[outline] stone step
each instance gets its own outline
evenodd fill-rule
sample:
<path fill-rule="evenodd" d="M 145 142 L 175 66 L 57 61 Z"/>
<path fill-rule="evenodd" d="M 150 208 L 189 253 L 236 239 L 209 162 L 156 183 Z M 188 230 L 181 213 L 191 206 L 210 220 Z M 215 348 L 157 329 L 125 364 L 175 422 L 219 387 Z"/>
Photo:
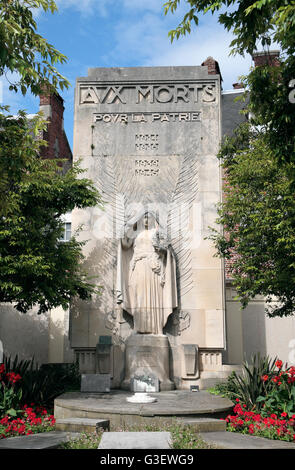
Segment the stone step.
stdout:
<path fill-rule="evenodd" d="M 226 421 L 224 420 L 212 418 L 189 417 L 185 417 L 183 418 L 179 418 L 177 421 L 183 424 L 192 426 L 199 432 L 212 432 L 225 431 L 226 429 Z"/>
<path fill-rule="evenodd" d="M 59 447 L 62 443 L 66 442 L 71 439 L 75 439 L 81 435 L 77 433 L 73 433 L 58 431 L 51 431 L 47 432 L 29 435 L 23 436 L 19 436 L 0 439 L 0 450 L 5 449 L 19 449 L 17 450 L 26 449 L 54 449 Z"/>
<path fill-rule="evenodd" d="M 56 419 L 56 429 L 60 431 L 77 432 L 79 433 L 84 432 L 97 432 L 97 430 L 101 429 L 105 430 L 109 430 L 110 426 L 110 423 L 108 419 L 100 419 L 94 418 L 96 419 L 86 418 L 79 418 L 60 418 Z"/>
<path fill-rule="evenodd" d="M 170 449 L 172 440 L 171 434 L 168 432 L 107 432 L 109 433 L 104 433 L 100 442 L 98 449 Z"/>
<path fill-rule="evenodd" d="M 201 434 L 202 439 L 209 444 L 213 445 L 220 449 L 291 449 L 295 451 L 295 443 L 269 439 L 261 437 L 241 434 L 242 433 L 230 432 L 206 432 Z"/>

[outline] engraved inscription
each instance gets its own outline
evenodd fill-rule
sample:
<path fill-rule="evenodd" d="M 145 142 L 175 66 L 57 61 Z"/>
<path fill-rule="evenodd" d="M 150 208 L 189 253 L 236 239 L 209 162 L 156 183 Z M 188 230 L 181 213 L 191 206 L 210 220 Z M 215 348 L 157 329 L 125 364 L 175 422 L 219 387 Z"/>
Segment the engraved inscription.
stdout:
<path fill-rule="evenodd" d="M 110 85 L 80 84 L 80 104 L 136 104 L 145 103 L 154 104 L 158 103 L 162 104 L 169 103 L 186 103 L 211 102 L 216 101 L 216 84 L 213 82 L 207 82 L 203 83 L 177 84 L 134 85 Z"/>
<path fill-rule="evenodd" d="M 155 113 L 147 112 L 138 114 L 134 113 L 93 113 L 93 119 L 94 123 L 99 123 L 114 124 L 119 123 L 123 124 L 134 123 L 150 123 L 155 122 L 159 123 L 176 122 L 196 122 L 201 121 L 201 112 L 197 111 L 195 112 L 153 112 Z"/>
<path fill-rule="evenodd" d="M 136 134 L 135 137 L 135 150 L 144 150 L 142 151 L 149 150 L 153 150 L 158 149 L 159 144 L 158 139 L 158 134 Z"/>
<path fill-rule="evenodd" d="M 157 359 L 150 355 L 148 351 L 137 351 L 137 353 L 135 357 L 133 359 L 133 364 L 139 366 L 146 366 L 147 364 L 150 366 L 154 367 L 158 366 L 158 364 L 156 360 Z"/>
<path fill-rule="evenodd" d="M 135 162 L 135 175 L 138 176 L 157 176 L 159 173 L 159 160 L 157 159 L 150 159 L 152 160 L 144 159 L 136 159 Z"/>

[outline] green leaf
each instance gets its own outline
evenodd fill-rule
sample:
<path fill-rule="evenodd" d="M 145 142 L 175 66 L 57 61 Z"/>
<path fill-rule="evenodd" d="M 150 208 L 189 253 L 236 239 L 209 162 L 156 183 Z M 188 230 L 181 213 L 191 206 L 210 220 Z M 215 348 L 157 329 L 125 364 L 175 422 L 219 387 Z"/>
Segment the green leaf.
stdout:
<path fill-rule="evenodd" d="M 17 415 L 17 411 L 14 409 L 12 408 L 10 409 L 5 413 L 13 417 L 16 417 Z"/>

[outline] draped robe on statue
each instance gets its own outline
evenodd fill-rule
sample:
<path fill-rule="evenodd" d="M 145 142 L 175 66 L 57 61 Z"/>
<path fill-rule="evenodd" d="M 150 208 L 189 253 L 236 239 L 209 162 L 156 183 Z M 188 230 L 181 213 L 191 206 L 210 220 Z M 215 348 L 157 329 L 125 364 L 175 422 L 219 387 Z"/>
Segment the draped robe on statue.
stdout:
<path fill-rule="evenodd" d="M 175 260 L 171 248 L 166 240 L 160 237 L 160 233 L 158 228 L 141 228 L 135 232 L 136 236 L 132 238 L 126 237 L 120 240 L 118 248 L 117 275 L 117 302 L 126 311 L 133 316 L 134 322 L 134 329 L 137 333 L 154 334 L 163 334 L 163 329 L 169 316 L 177 305 L 176 270 Z"/>

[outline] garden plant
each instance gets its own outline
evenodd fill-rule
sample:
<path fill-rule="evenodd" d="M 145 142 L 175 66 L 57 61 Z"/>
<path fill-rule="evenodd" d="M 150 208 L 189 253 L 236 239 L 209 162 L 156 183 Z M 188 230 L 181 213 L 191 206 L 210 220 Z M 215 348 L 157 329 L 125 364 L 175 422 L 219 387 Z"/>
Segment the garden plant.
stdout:
<path fill-rule="evenodd" d="M 272 360 L 267 357 L 254 356 L 251 361 L 252 365 L 245 361 L 241 376 L 234 371 L 226 383 L 220 384 L 210 391 L 213 393 L 220 394 L 229 398 L 235 402 L 233 414 L 226 416 L 227 428 L 228 431 L 236 432 L 292 442 L 295 442 L 295 366 L 284 366 L 282 361 L 276 358 Z"/>
<path fill-rule="evenodd" d="M 24 435 L 49 431 L 54 429 L 55 421 L 52 411 L 54 398 L 66 391 L 78 389 L 80 385 L 80 376 L 76 364 L 63 365 L 62 367 L 52 364 L 39 367 L 33 360 L 18 360 L 17 355 L 13 360 L 10 358 L 4 358 L 4 362 L 0 365 L 0 439 L 13 436 Z"/>

